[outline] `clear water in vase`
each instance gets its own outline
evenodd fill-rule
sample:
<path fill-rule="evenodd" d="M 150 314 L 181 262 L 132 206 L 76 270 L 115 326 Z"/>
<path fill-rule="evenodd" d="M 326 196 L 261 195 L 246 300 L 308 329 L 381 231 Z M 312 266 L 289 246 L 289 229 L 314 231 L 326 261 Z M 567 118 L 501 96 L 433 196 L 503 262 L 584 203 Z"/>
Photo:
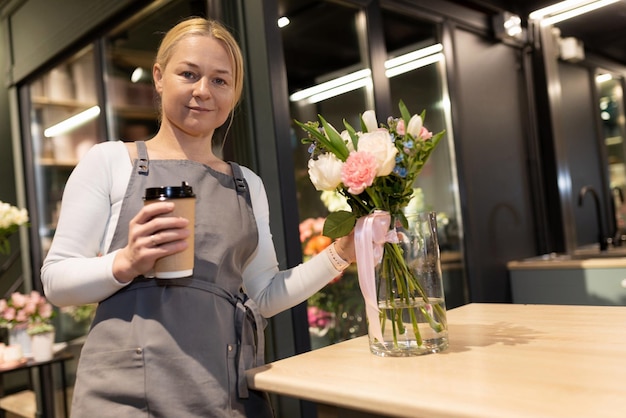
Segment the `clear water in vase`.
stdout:
<path fill-rule="evenodd" d="M 374 354 L 385 357 L 406 357 L 439 352 L 445 350 L 448 346 L 448 333 L 445 321 L 445 301 L 441 298 L 429 298 L 429 305 L 421 299 L 415 299 L 407 304 L 405 300 L 396 299 L 391 303 L 380 300 L 379 304 L 381 325 L 384 341 L 379 341 L 370 336 L 370 351 Z M 439 314 L 443 312 L 443 317 Z"/>

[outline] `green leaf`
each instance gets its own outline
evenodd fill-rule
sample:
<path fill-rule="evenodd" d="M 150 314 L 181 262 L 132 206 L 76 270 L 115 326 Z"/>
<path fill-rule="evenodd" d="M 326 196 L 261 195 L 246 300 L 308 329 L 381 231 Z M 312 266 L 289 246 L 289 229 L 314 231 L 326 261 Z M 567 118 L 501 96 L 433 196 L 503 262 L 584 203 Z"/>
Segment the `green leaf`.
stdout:
<path fill-rule="evenodd" d="M 332 239 L 336 239 L 348 235 L 354 227 L 356 223 L 356 216 L 352 212 L 340 210 L 342 211 L 333 212 L 328 215 L 325 221 L 322 234 Z"/>
<path fill-rule="evenodd" d="M 319 117 L 325 132 L 331 144 L 329 148 L 341 161 L 345 161 L 349 154 L 347 147 L 343 139 L 331 125 L 320 115 L 318 115 Z"/>
<path fill-rule="evenodd" d="M 317 127 L 307 123 L 307 124 L 294 120 L 295 123 L 321 143 L 324 147 L 328 148 L 331 144 L 330 144 L 328 139 L 319 131 Z"/>
<path fill-rule="evenodd" d="M 408 126 L 408 124 L 411 118 L 411 115 L 406 106 L 402 100 L 400 100 L 399 103 L 399 107 L 401 114 L 403 121 L 404 119 L 405 126 Z"/>
<path fill-rule="evenodd" d="M 358 148 L 358 136 L 354 128 L 344 119 L 344 125 L 351 138 L 354 149 L 357 150 Z"/>

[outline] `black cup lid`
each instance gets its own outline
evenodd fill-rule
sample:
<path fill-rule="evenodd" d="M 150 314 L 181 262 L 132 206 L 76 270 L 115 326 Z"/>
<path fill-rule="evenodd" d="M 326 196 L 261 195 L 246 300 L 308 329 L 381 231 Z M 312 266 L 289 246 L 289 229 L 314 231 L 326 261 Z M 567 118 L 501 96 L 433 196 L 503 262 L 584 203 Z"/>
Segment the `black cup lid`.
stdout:
<path fill-rule="evenodd" d="M 182 182 L 181 186 L 164 186 L 160 187 L 146 188 L 144 200 L 174 199 L 179 198 L 186 198 L 195 197 L 192 187 L 186 182 Z"/>

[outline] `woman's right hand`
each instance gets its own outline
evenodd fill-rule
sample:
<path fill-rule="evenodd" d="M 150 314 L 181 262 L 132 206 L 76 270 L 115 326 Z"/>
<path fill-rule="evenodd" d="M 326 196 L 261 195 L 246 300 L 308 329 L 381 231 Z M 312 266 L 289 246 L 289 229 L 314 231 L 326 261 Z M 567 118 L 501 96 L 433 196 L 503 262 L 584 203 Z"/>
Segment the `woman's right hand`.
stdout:
<path fill-rule="evenodd" d="M 152 270 L 156 260 L 168 255 L 183 251 L 188 245 L 185 239 L 190 235 L 190 231 L 186 229 L 189 223 L 187 219 L 180 217 L 167 216 L 174 210 L 174 202 L 157 202 L 144 206 L 129 223 L 128 244 L 114 255 L 113 272 L 115 278 L 122 283 L 128 283 L 136 277 Z"/>

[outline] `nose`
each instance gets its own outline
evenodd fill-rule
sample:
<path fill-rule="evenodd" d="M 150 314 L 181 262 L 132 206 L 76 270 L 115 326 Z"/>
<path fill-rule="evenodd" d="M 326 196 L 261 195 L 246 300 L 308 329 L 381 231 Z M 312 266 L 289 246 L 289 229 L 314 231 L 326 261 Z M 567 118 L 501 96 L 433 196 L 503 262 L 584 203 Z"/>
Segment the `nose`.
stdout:
<path fill-rule="evenodd" d="M 197 97 L 203 99 L 209 98 L 211 94 L 210 89 L 210 84 L 208 79 L 204 77 L 201 77 L 195 84 L 193 93 L 194 97 Z"/>

